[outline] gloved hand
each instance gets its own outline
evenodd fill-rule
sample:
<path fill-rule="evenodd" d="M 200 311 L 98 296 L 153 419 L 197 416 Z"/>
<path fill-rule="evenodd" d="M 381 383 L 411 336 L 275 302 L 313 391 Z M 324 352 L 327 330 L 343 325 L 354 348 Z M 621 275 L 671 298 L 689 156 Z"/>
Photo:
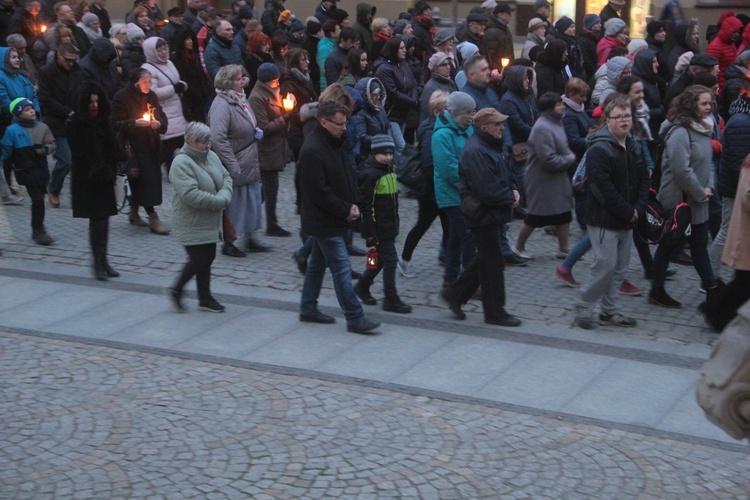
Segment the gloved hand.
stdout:
<path fill-rule="evenodd" d="M 719 155 L 722 153 L 722 144 L 719 140 L 713 139 L 711 141 L 712 148 L 712 152 L 714 156 Z"/>
<path fill-rule="evenodd" d="M 184 81 L 180 81 L 176 83 L 172 86 L 177 94 L 181 94 L 187 90 L 187 85 Z"/>
<path fill-rule="evenodd" d="M 370 248 L 378 246 L 379 242 L 378 238 L 374 236 L 373 236 L 366 238 L 366 246 Z"/>
<path fill-rule="evenodd" d="M 259 128 L 256 128 L 254 137 L 255 137 L 256 140 L 260 140 L 263 138 L 264 134 L 263 130 Z"/>
<path fill-rule="evenodd" d="M 48 153 L 47 147 L 43 145 L 36 145 L 35 147 L 35 151 L 37 155 L 42 156 L 46 156 Z"/>

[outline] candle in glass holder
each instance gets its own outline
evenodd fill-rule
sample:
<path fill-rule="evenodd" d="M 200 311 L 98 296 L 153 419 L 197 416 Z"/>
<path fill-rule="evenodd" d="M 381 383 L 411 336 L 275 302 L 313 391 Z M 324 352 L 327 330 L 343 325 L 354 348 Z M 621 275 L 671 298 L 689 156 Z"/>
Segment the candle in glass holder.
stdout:
<path fill-rule="evenodd" d="M 296 102 L 296 99 L 294 95 L 290 93 L 287 93 L 286 97 L 284 98 L 282 102 L 284 110 L 287 111 L 293 110 Z"/>

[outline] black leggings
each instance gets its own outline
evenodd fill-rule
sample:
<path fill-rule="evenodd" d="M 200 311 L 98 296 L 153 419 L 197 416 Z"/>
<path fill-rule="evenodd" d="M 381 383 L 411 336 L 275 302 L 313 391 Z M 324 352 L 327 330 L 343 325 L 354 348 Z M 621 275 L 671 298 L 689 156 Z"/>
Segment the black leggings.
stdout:
<path fill-rule="evenodd" d="M 442 236 L 443 246 L 446 247 L 448 232 L 448 221 L 447 217 L 438 207 L 434 195 L 434 191 L 429 194 L 419 198 L 418 203 L 418 219 L 414 226 L 407 235 L 401 256 L 406 261 L 410 261 L 414 251 L 420 240 L 431 226 L 436 217 L 439 217 L 443 232 Z"/>
<path fill-rule="evenodd" d="M 208 244 L 184 246 L 188 256 L 188 261 L 185 265 L 173 288 L 177 292 L 182 293 L 183 288 L 194 275 L 196 280 L 199 302 L 204 303 L 211 300 L 210 285 L 211 267 L 216 255 L 216 243 L 208 243 Z"/>
<path fill-rule="evenodd" d="M 172 162 L 174 158 L 174 151 L 181 148 L 184 144 L 184 136 L 179 136 L 173 138 L 162 140 L 161 145 L 161 152 L 162 160 L 166 166 L 167 174 L 170 171 Z"/>
<path fill-rule="evenodd" d="M 97 254 L 106 254 L 108 243 L 108 235 L 109 217 L 103 218 L 89 218 L 89 236 L 92 253 Z"/>
<path fill-rule="evenodd" d="M 276 212 L 279 183 L 279 171 L 269 171 L 261 170 L 262 188 L 266 211 L 266 231 L 279 225 Z"/>

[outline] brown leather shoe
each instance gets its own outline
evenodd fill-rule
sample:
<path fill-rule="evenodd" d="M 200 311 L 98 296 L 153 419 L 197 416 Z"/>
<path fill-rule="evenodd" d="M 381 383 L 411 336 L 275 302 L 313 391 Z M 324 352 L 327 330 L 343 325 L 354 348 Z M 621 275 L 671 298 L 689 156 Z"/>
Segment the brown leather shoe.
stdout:
<path fill-rule="evenodd" d="M 59 208 L 60 206 L 60 199 L 58 195 L 54 195 L 53 193 L 49 192 L 48 193 L 48 200 L 52 208 Z"/>
<path fill-rule="evenodd" d="M 159 235 L 167 235 L 170 233 L 170 229 L 169 229 L 161 222 L 157 213 L 154 212 L 148 215 L 149 221 L 149 227 L 152 232 Z"/>

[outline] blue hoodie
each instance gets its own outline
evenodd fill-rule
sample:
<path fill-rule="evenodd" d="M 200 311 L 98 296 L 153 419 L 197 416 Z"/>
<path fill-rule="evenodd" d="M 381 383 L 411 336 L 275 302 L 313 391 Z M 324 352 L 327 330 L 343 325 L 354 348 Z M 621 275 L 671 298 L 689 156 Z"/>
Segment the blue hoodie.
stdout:
<path fill-rule="evenodd" d="M 30 100 L 34 103 L 34 108 L 37 113 L 37 118 L 41 117 L 41 111 L 37 94 L 31 81 L 17 69 L 11 68 L 9 64 L 9 53 L 10 49 L 7 47 L 0 47 L 0 59 L 3 65 L 0 71 L 0 111 L 4 114 L 10 114 L 9 106 L 13 100 L 20 97 L 24 97 Z"/>

